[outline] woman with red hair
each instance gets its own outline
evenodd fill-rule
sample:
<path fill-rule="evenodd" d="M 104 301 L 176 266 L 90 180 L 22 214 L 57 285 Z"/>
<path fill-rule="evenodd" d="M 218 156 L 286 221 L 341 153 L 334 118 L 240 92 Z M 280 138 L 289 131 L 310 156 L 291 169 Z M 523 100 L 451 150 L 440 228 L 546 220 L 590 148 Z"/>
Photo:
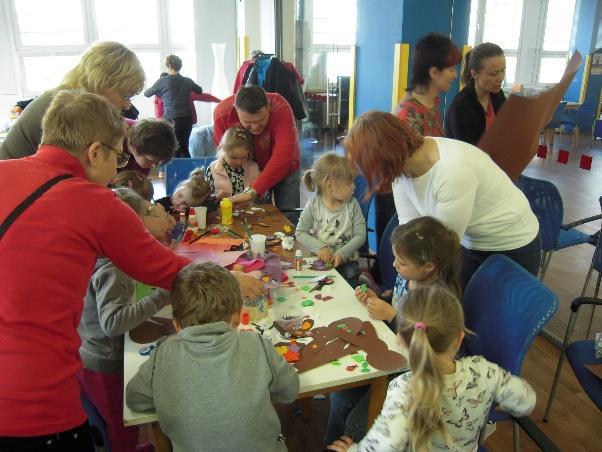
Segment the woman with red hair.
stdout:
<path fill-rule="evenodd" d="M 421 137 L 399 118 L 389 113 L 373 111 L 365 113 L 356 119 L 345 141 L 346 152 L 366 177 L 371 190 L 383 193 L 392 191 L 400 224 L 404 224 L 411 219 L 428 215 L 437 218 L 457 233 L 461 240 L 462 250 L 461 282 L 464 287 L 476 269 L 491 254 L 504 254 L 521 265 L 534 275 L 538 272 L 540 257 L 539 224 L 524 195 L 486 153 L 468 143 L 440 137 Z"/>

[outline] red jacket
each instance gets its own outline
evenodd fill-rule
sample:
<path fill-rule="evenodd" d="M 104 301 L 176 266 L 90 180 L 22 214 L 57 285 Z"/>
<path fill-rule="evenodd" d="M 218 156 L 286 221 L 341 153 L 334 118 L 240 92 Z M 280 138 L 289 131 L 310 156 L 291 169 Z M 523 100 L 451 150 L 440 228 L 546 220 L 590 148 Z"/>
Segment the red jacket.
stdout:
<path fill-rule="evenodd" d="M 86 417 L 81 405 L 76 373 L 81 367 L 79 354 L 80 340 L 77 330 L 83 307 L 83 300 L 97 257 L 106 256 L 135 280 L 169 289 L 177 271 L 190 261 L 175 255 L 151 236 L 145 229 L 139 217 L 110 190 L 86 180 L 83 168 L 76 158 L 60 148 L 43 144 L 34 156 L 13 160 L 0 161 L 0 223 L 24 199 L 45 182 L 58 175 L 72 173 L 75 177 L 58 183 L 30 206 L 12 225 L 0 242 L 0 436 L 38 436 L 67 430 L 82 424 Z"/>
<path fill-rule="evenodd" d="M 263 172 L 252 182 L 252 186 L 260 196 L 300 168 L 298 136 L 295 121 L 290 105 L 281 95 L 274 93 L 267 93 L 269 104 L 269 120 L 262 134 L 254 136 L 254 158 Z M 214 141 L 218 145 L 224 133 L 228 128 L 241 125 L 234 104 L 235 96 L 231 96 L 218 104 L 214 111 Z"/>

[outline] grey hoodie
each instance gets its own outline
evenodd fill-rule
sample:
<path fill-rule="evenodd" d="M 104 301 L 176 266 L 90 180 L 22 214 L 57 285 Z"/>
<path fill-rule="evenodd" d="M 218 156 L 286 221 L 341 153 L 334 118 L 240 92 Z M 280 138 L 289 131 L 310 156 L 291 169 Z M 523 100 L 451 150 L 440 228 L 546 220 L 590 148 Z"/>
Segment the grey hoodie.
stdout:
<path fill-rule="evenodd" d="M 224 321 L 187 327 L 161 344 L 127 385 L 126 402 L 132 410 L 142 413 L 157 413 L 162 430 L 172 441 L 174 452 L 216 452 L 220 451 L 281 452 L 287 448 L 279 439 L 280 423 L 272 403 L 291 403 L 299 394 L 299 380 L 296 370 L 279 355 L 270 341 L 252 332 L 236 332 Z"/>
<path fill-rule="evenodd" d="M 123 369 L 123 337 L 125 332 L 134 328 L 148 319 L 164 306 L 170 303 L 169 292 L 161 289 L 155 289 L 152 294 L 137 301 L 135 294 L 135 281 L 120 270 L 110 261 L 106 258 L 99 258 L 97 262 L 84 299 L 84 308 L 78 329 L 82 342 L 80 353 L 84 368 L 92 371 L 104 373 L 121 373 Z"/>

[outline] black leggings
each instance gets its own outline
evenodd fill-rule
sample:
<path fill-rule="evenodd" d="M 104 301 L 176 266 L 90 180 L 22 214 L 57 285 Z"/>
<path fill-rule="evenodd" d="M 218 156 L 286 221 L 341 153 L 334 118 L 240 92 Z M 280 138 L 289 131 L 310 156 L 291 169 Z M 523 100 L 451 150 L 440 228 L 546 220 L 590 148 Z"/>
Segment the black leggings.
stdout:
<path fill-rule="evenodd" d="M 5 452 L 31 452 L 52 451 L 61 452 L 65 451 L 90 452 L 94 452 L 94 447 L 88 422 L 87 421 L 79 426 L 66 431 L 53 434 L 31 437 L 0 437 L 0 451 Z"/>
<path fill-rule="evenodd" d="M 462 261 L 460 279 L 462 289 L 463 291 L 474 273 L 486 258 L 494 254 L 502 254 L 508 257 L 523 267 L 535 276 L 537 276 L 539 270 L 541 257 L 540 237 L 539 233 L 534 240 L 525 246 L 513 250 L 495 251 L 487 251 L 471 250 L 461 246 Z"/>
<path fill-rule="evenodd" d="M 175 157 L 184 158 L 190 158 L 189 149 L 189 140 L 192 128 L 192 119 L 191 115 L 186 117 L 180 117 L 172 119 L 174 126 L 175 133 L 178 143 L 178 149 L 176 152 Z"/>

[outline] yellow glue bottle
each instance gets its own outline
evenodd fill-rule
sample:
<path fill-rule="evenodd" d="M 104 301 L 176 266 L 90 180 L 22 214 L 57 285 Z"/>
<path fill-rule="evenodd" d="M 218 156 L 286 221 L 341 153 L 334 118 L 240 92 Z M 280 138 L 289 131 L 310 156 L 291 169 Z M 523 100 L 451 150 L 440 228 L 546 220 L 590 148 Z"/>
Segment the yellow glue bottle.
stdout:
<path fill-rule="evenodd" d="M 229 198 L 225 198 L 220 201 L 221 219 L 221 224 L 228 226 L 233 224 L 233 204 Z"/>

